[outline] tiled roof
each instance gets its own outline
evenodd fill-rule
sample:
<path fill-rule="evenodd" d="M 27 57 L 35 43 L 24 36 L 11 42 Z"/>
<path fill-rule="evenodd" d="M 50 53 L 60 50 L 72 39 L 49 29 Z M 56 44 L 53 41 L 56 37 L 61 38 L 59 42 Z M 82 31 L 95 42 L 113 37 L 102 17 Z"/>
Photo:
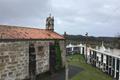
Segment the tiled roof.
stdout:
<path fill-rule="evenodd" d="M 14 26 L 0 25 L 0 39 L 64 39 L 64 37 L 63 36 L 58 34 L 58 33 L 46 30 L 47 29 L 42 29 L 32 28 L 22 27 Z"/>

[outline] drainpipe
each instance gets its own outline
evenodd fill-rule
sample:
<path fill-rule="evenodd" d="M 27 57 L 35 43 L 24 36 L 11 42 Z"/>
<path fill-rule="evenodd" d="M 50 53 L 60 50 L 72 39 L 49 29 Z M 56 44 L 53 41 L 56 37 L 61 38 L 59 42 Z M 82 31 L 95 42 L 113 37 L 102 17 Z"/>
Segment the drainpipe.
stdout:
<path fill-rule="evenodd" d="M 70 79 L 68 78 L 68 74 L 69 70 L 68 65 L 67 55 L 65 55 L 65 80 L 66 80 Z M 65 49 L 66 49 L 67 44 L 66 43 L 66 32 L 64 33 L 65 41 Z M 66 52 L 67 54 L 67 51 L 65 50 Z"/>
<path fill-rule="evenodd" d="M 66 71 L 65 76 L 65 80 L 68 80 L 69 78 L 68 74 L 69 70 L 68 65 L 68 60 L 66 60 L 66 69 L 65 73 Z"/>

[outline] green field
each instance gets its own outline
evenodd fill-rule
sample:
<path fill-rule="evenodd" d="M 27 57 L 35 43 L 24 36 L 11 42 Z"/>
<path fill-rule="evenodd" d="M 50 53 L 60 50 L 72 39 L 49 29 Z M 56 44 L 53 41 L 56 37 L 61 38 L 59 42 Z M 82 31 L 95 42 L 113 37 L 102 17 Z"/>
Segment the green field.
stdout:
<path fill-rule="evenodd" d="M 86 64 L 84 59 L 82 55 L 71 55 L 73 56 L 68 56 L 69 64 L 72 65 L 77 66 L 84 69 L 83 71 L 74 76 L 71 80 L 113 80 L 111 79 L 113 78 L 108 75 L 104 73 L 100 70 L 99 69 L 92 66 L 88 64 Z"/>

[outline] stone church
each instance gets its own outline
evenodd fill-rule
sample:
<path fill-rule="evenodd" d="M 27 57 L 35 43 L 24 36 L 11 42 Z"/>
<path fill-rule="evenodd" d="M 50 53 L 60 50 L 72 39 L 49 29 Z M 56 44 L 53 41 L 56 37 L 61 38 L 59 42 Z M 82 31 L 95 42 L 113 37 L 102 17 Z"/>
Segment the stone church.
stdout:
<path fill-rule="evenodd" d="M 65 40 L 63 36 L 59 34 L 54 31 L 54 17 L 53 17 L 50 15 L 46 20 L 46 29 L 33 28 L 14 26 L 4 25 L 0 25 L 0 80 L 19 80 L 28 79 L 32 79 L 34 80 L 35 76 L 37 75 L 48 71 L 53 72 L 58 69 L 65 66 L 65 53 L 66 55 L 65 46 Z"/>

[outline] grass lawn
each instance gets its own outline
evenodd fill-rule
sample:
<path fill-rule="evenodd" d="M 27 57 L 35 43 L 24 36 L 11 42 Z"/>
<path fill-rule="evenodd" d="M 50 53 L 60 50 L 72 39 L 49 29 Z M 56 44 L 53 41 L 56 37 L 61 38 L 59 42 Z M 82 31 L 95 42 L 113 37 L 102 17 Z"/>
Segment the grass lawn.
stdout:
<path fill-rule="evenodd" d="M 70 80 L 113 80 L 111 79 L 113 78 L 108 75 L 104 73 L 100 70 L 99 69 L 94 67 L 89 64 L 86 64 L 84 59 L 83 56 L 78 54 L 79 55 L 73 55 L 68 57 L 69 63 L 71 65 L 77 66 L 84 69 L 83 71 L 79 73 Z"/>

